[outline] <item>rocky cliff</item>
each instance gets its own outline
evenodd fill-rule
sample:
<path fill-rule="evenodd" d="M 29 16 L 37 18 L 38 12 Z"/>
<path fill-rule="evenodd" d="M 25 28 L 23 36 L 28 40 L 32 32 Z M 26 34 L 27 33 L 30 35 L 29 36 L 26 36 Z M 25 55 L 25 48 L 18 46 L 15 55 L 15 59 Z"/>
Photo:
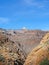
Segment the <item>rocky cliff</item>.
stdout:
<path fill-rule="evenodd" d="M 38 46 L 34 48 L 28 56 L 24 64 L 25 65 L 40 65 L 41 63 L 44 59 L 48 59 L 49 61 L 49 33 L 47 33 L 42 40 Z M 44 64 L 47 65 L 48 64 L 49 65 L 47 62 L 47 64 Z"/>

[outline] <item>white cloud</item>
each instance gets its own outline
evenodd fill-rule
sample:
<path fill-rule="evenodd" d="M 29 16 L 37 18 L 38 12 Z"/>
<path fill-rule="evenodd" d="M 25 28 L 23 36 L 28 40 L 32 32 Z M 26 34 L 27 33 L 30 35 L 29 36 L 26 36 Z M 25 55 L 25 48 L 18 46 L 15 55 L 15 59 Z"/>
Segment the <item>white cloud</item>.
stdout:
<path fill-rule="evenodd" d="M 10 20 L 8 18 L 0 17 L 0 23 L 8 23 Z"/>
<path fill-rule="evenodd" d="M 36 1 L 35 3 L 34 0 L 24 0 L 24 2 L 28 5 L 37 5 Z"/>
<path fill-rule="evenodd" d="M 40 2 L 36 0 L 24 0 L 25 3 L 30 6 L 35 6 L 39 8 L 41 8 L 45 7 L 46 2 L 45 1 L 47 0 L 42 0 L 44 1 Z"/>
<path fill-rule="evenodd" d="M 28 28 L 24 27 L 22 29 L 26 30 Z"/>

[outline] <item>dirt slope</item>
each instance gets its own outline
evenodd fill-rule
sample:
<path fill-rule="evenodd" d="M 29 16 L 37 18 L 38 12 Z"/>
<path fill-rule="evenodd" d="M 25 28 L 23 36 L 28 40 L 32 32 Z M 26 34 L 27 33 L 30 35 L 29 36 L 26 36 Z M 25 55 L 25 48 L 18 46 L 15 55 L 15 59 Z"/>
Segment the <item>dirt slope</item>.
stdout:
<path fill-rule="evenodd" d="M 45 36 L 37 47 L 35 47 L 35 50 L 34 48 L 28 56 L 24 64 L 25 65 L 40 65 L 40 64 L 42 61 L 43 60 L 47 58 L 49 61 L 49 33 L 47 33 L 46 36 Z"/>

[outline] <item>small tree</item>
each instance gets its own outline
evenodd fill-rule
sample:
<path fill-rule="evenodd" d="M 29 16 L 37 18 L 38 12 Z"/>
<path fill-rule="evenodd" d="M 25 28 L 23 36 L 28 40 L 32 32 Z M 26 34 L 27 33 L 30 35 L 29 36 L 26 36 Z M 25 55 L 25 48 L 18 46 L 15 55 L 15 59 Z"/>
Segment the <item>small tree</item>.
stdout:
<path fill-rule="evenodd" d="M 47 58 L 43 60 L 40 64 L 41 65 L 49 65 L 49 60 Z"/>

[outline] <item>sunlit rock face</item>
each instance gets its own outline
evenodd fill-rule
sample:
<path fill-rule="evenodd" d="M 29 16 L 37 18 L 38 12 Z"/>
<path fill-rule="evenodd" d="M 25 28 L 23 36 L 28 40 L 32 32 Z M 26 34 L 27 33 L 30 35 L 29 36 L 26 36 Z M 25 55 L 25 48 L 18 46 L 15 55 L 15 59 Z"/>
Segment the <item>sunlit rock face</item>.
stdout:
<path fill-rule="evenodd" d="M 40 65 L 40 64 L 46 57 L 49 61 L 49 33 L 47 33 L 42 40 L 38 46 L 34 48 L 28 56 L 24 64 L 25 65 Z"/>

